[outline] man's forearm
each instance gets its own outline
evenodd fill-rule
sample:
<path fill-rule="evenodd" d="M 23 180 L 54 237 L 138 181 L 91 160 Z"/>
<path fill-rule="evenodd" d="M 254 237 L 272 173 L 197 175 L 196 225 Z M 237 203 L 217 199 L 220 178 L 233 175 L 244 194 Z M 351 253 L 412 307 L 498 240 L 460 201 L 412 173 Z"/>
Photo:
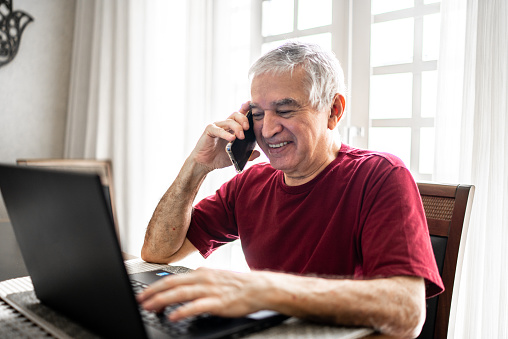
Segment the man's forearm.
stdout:
<path fill-rule="evenodd" d="M 167 263 L 171 261 L 171 257 L 175 255 L 180 249 L 184 243 L 191 218 L 192 212 L 192 205 L 198 191 L 207 173 L 207 170 L 190 159 L 187 159 L 174 182 L 164 195 L 157 206 L 149 223 L 145 236 L 143 247 L 141 253 L 141 257 L 146 261 L 160 263 Z"/>
<path fill-rule="evenodd" d="M 276 293 L 266 293 L 262 296 L 268 299 L 269 307 L 285 314 L 316 321 L 346 325 L 372 327 L 381 332 L 403 338 L 409 338 L 417 336 L 423 324 L 425 315 L 425 291 L 423 279 L 412 277 L 398 277 L 370 280 L 326 279 L 285 275 L 275 276 L 271 277 L 276 280 L 281 278 L 281 282 L 273 281 Z"/>
<path fill-rule="evenodd" d="M 160 311 L 169 304 L 186 302 L 185 306 L 177 308 L 170 316 L 171 321 L 178 321 L 187 317 L 203 313 L 229 317 L 235 317 L 266 309 L 273 310 L 288 315 L 321 322 L 350 326 L 372 327 L 383 333 L 399 338 L 406 338 L 416 337 L 421 329 L 425 316 L 425 286 L 422 278 L 401 276 L 368 280 L 329 279 L 263 271 L 255 271 L 247 273 L 206 269 L 199 269 L 191 273 L 167 277 L 150 286 L 139 296 L 138 301 L 142 303 L 144 308 L 151 311 Z"/>

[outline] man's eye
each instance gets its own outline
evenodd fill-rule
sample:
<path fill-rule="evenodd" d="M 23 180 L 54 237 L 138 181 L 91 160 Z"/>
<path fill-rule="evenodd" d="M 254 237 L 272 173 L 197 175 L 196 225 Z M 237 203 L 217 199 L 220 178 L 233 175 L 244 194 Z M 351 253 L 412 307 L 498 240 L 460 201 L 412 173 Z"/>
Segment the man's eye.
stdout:
<path fill-rule="evenodd" d="M 290 116 L 295 111 L 289 110 L 286 110 L 282 111 L 277 111 L 277 113 L 279 116 L 286 117 Z"/>
<path fill-rule="evenodd" d="M 264 113 L 254 113 L 253 111 L 252 116 L 253 120 L 259 120 L 263 119 L 264 115 Z"/>

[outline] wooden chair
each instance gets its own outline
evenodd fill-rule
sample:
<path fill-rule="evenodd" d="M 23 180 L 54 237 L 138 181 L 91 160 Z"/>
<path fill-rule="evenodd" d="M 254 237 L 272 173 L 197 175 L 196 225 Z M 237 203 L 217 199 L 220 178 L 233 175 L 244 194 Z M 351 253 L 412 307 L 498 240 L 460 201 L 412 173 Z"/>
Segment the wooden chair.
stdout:
<path fill-rule="evenodd" d="M 465 243 L 470 213 L 474 192 L 474 185 L 449 185 L 430 183 L 417 183 L 421 195 L 429 229 L 432 244 L 437 263 L 445 288 L 442 294 L 427 301 L 427 318 L 419 338 L 434 338 L 439 339 L 447 337 L 448 328 L 454 282 L 457 266 L 461 265 L 463 255 L 459 250 L 460 244 Z"/>
<path fill-rule="evenodd" d="M 111 211 L 115 225 L 115 230 L 119 236 L 119 229 L 117 221 L 115 205 L 115 198 L 113 186 L 112 166 L 110 160 L 95 160 L 73 159 L 17 159 L 17 165 L 34 166 L 80 172 L 89 173 L 95 173 L 99 175 L 107 199 L 110 205 Z"/>

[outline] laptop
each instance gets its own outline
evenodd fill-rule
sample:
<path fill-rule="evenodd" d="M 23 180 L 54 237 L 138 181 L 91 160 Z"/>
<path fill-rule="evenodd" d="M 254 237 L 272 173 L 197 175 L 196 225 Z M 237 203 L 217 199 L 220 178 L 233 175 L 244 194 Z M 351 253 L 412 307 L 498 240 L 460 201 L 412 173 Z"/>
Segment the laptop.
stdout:
<path fill-rule="evenodd" d="M 111 213 L 98 175 L 0 164 L 0 189 L 26 266 L 31 278 L 35 293 L 40 302 L 102 337 L 127 338 L 217 338 L 242 335 L 279 324 L 289 317 L 270 311 L 262 311 L 242 318 L 224 318 L 212 316 L 197 317 L 188 321 L 174 334 L 160 328 L 168 322 L 163 314 L 150 313 L 152 325 L 142 317 L 142 313 L 149 313 L 141 309 L 136 301 L 133 285 L 148 284 L 166 275 L 164 270 L 131 275 L 131 281 L 124 264 Z"/>

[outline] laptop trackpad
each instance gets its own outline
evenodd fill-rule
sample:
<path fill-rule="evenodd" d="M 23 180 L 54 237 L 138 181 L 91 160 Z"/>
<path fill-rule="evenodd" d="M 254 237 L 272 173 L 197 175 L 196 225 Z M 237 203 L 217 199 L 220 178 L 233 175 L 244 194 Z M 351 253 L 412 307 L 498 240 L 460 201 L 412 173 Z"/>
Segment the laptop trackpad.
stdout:
<path fill-rule="evenodd" d="M 141 283 L 149 285 L 158 280 L 166 276 L 174 274 L 163 270 L 154 270 L 156 271 L 151 271 L 132 274 L 128 275 L 130 279 Z"/>

